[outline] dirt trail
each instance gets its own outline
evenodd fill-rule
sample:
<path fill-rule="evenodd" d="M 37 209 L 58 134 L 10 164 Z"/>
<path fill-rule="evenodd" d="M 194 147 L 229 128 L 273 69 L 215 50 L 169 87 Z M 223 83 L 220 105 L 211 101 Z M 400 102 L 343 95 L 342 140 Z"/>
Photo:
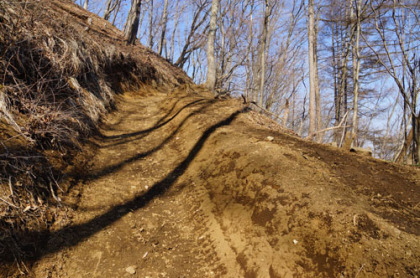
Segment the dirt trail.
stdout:
<path fill-rule="evenodd" d="M 187 124 L 194 112 L 205 108 L 209 101 L 199 98 L 184 102 L 180 99 L 171 99 L 165 93 L 143 96 L 126 94 L 119 103 L 119 111 L 108 118 L 102 130 L 103 136 L 97 140 L 99 145 L 98 152 L 92 162 L 92 168 L 87 175 L 87 182 L 79 188 L 81 197 L 77 205 L 77 213 L 73 221 L 73 226 L 79 226 L 64 234 L 60 234 L 48 243 L 51 249 L 58 252 L 39 261 L 34 268 L 35 277 L 94 277 L 116 277 L 131 276 L 125 269 L 133 265 L 139 277 L 207 277 L 211 271 L 202 262 L 215 261 L 211 253 L 203 255 L 197 248 L 196 234 L 189 222 L 189 216 L 182 199 L 160 194 L 175 181 L 177 173 L 171 171 L 181 163 L 185 153 L 179 146 L 178 130 Z M 61 245 L 71 245 L 61 250 L 54 250 Z M 179 125 L 174 123 L 176 117 Z"/>
<path fill-rule="evenodd" d="M 83 183 L 73 189 L 72 195 L 80 196 L 78 202 L 69 197 L 64 203 L 75 207 L 75 216 L 71 227 L 63 228 L 51 235 L 44 255 L 32 267 L 34 277 L 385 277 L 416 277 L 420 275 L 419 210 L 419 172 L 412 170 L 349 154 L 307 142 L 280 132 L 278 127 L 268 120 L 252 112 L 248 112 L 238 100 L 215 100 L 190 88 L 182 88 L 172 92 L 126 93 L 120 100 L 117 111 L 108 117 L 102 129 L 102 136 L 96 139 L 98 150 Z"/>

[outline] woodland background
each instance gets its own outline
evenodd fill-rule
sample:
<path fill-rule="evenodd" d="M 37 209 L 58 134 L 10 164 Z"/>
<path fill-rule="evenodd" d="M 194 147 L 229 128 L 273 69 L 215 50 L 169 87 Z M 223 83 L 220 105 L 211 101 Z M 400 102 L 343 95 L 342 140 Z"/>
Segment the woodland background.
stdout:
<path fill-rule="evenodd" d="M 220 93 L 241 94 L 269 112 L 272 117 L 301 136 L 310 138 L 323 143 L 334 142 L 340 147 L 346 139 L 354 146 L 372 148 L 375 157 L 405 163 L 419 164 L 420 160 L 420 120 L 418 99 L 420 88 L 420 5 L 419 1 L 359 0 L 323 1 L 305 0 L 191 0 L 179 1 L 157 0 L 77 0 L 76 3 L 108 20 L 112 24 L 128 33 L 130 29 L 133 44 L 137 40 L 187 72 L 196 83 L 208 83 L 210 57 L 215 61 L 215 83 L 212 87 Z M 211 27 L 212 3 L 217 24 Z M 137 15 L 135 33 L 129 27 Z M 214 34 L 214 42 L 209 40 L 212 29 Z M 207 51 L 214 44 L 214 55 Z"/>

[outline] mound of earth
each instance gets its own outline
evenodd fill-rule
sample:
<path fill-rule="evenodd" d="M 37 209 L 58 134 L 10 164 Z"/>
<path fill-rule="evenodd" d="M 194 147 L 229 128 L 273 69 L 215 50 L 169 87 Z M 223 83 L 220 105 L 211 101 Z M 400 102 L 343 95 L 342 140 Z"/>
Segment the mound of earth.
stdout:
<path fill-rule="evenodd" d="M 71 225 L 63 227 L 57 221 L 55 231 L 48 235 L 48 241 L 36 243 L 39 251 L 30 264 L 32 277 L 418 277 L 420 273 L 419 170 L 412 168 L 399 166 L 305 141 L 287 133 L 270 120 L 254 112 L 237 99 L 216 100 L 201 88 L 184 85 L 167 93 L 149 89 L 123 95 L 118 101 L 118 110 L 109 116 L 102 127 L 101 134 L 94 141 L 96 150 L 90 167 L 62 203 L 74 209 Z"/>

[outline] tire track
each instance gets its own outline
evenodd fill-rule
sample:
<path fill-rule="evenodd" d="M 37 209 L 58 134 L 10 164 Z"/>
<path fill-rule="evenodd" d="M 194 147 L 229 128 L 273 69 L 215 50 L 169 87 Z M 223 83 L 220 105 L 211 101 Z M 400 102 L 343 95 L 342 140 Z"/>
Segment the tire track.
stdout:
<path fill-rule="evenodd" d="M 207 190 L 204 186 L 195 186 L 188 194 L 189 203 L 193 204 L 189 210 L 194 224 L 197 228 L 197 238 L 198 250 L 203 256 L 202 260 L 204 261 L 211 262 L 212 269 L 209 269 L 209 274 L 225 277 L 244 277 L 244 273 L 237 261 L 237 253 L 231 246 L 213 212 L 215 208 L 215 204 L 212 202 Z"/>

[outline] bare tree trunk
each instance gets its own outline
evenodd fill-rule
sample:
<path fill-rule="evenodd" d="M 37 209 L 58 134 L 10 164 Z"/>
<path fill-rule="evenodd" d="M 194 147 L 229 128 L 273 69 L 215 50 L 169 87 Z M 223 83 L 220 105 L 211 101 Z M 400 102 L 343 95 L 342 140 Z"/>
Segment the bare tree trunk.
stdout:
<path fill-rule="evenodd" d="M 260 107 L 263 107 L 264 90 L 265 84 L 265 63 L 267 47 L 268 27 L 269 26 L 270 6 L 269 0 L 265 0 L 265 6 L 264 17 L 262 34 L 260 48 L 261 46 L 260 56 L 261 54 L 260 61 L 261 65 L 260 63 L 261 68 L 259 80 L 260 80 L 259 89 L 259 103 Z"/>
<path fill-rule="evenodd" d="M 296 94 L 292 94 L 292 108 L 291 125 L 291 129 L 295 131 L 295 116 L 296 100 Z"/>
<path fill-rule="evenodd" d="M 341 50 L 340 73 L 340 88 L 339 92 L 340 110 L 340 115 L 346 115 L 348 111 L 348 104 L 347 106 L 348 96 L 347 91 L 348 83 L 347 85 L 348 71 L 349 47 L 349 41 L 351 37 L 351 32 L 348 27 L 347 22 L 344 27 L 340 28 L 341 44 Z M 344 22 L 347 21 L 349 9 L 351 9 L 351 0 L 347 0 L 346 5 L 344 18 Z M 347 131 L 346 126 L 343 130 L 343 136 L 345 137 Z M 347 124 L 347 118 L 346 121 Z"/>
<path fill-rule="evenodd" d="M 289 103 L 289 99 L 286 99 L 285 108 L 284 110 L 283 123 L 284 126 L 287 127 L 287 124 L 289 116 L 289 110 L 290 112 L 289 105 L 290 107 Z"/>
<path fill-rule="evenodd" d="M 169 58 L 172 63 L 174 59 L 175 43 L 175 38 L 178 27 L 180 16 L 182 9 L 180 11 L 179 6 L 179 2 L 177 2 L 176 7 L 174 23 L 169 49 L 169 54 L 167 58 Z"/>
<path fill-rule="evenodd" d="M 103 17 L 105 20 L 109 20 L 111 14 L 115 9 L 119 3 L 121 1 L 119 0 L 108 0 L 105 11 Z"/>
<path fill-rule="evenodd" d="M 108 20 L 111 12 L 111 8 L 113 0 L 108 0 L 107 2 L 105 11 L 103 17 L 106 20 Z"/>
<path fill-rule="evenodd" d="M 306 120 L 305 110 L 307 98 L 307 95 L 305 94 L 303 102 L 303 110 L 301 116 L 301 120 L 300 125 L 298 131 L 298 136 L 300 136 L 301 138 L 303 131 L 304 123 Z"/>
<path fill-rule="evenodd" d="M 150 7 L 149 14 L 149 30 L 148 45 L 151 50 L 153 47 L 153 41 L 154 37 L 153 32 L 153 16 L 154 4 L 153 0 L 149 0 L 149 9 Z"/>
<path fill-rule="evenodd" d="M 141 0 L 132 0 L 131 3 L 131 8 L 129 13 L 127 19 L 124 30 L 125 37 L 127 42 L 127 44 L 135 44 L 139 27 L 139 22 L 141 6 Z"/>
<path fill-rule="evenodd" d="M 83 7 L 86 11 L 88 8 L 89 0 L 85 0 Z"/>
<path fill-rule="evenodd" d="M 410 92 L 412 100 L 412 112 L 411 116 L 412 120 L 413 140 L 413 160 L 416 165 L 420 163 L 420 113 L 417 113 L 417 100 L 416 89 L 420 91 L 417 87 L 416 70 L 412 71 L 412 81 L 411 88 Z M 418 70 L 420 71 L 420 66 Z"/>
<path fill-rule="evenodd" d="M 315 25 L 314 4 L 314 0 L 309 0 L 308 5 L 308 43 L 309 65 L 309 78 L 310 82 L 309 103 L 309 128 L 308 135 L 311 139 L 316 130 L 316 86 L 317 88 L 316 81 L 316 67 L 315 69 L 316 64 L 315 59 L 316 59 L 315 54 Z"/>
<path fill-rule="evenodd" d="M 206 85 L 209 90 L 214 91 L 216 82 L 216 73 L 215 50 L 214 48 L 215 44 L 215 37 L 217 25 L 218 3 L 219 0 L 212 0 L 211 13 L 207 45 L 207 61 L 208 67 Z"/>
<path fill-rule="evenodd" d="M 415 164 L 418 165 L 420 161 L 420 145 L 419 147 L 420 141 L 420 119 L 418 115 L 417 117 L 413 117 L 413 130 L 415 127 L 415 131 L 413 137 L 414 137 L 413 158 Z"/>
<path fill-rule="evenodd" d="M 112 25 L 115 26 L 115 21 L 121 7 L 121 0 L 118 0 L 117 3 L 118 3 L 116 9 L 115 13 L 114 14 L 113 20 L 112 21 Z"/>
<path fill-rule="evenodd" d="M 313 47 L 314 57 L 313 57 L 315 72 L 315 82 L 314 86 L 315 86 L 314 90 L 315 88 L 316 121 L 316 130 L 318 131 L 322 129 L 321 105 L 321 100 L 319 83 L 318 62 L 318 53 L 317 49 L 318 43 L 318 31 L 319 19 L 320 13 L 318 12 L 316 17 L 314 29 L 314 49 Z M 319 143 L 322 138 L 322 134 L 317 134 L 316 138 Z"/>
<path fill-rule="evenodd" d="M 167 25 L 168 14 L 167 10 L 168 6 L 168 0 L 165 0 L 164 5 L 163 16 L 162 29 L 161 36 L 159 44 L 158 51 L 159 55 L 162 55 L 162 53 L 165 43 L 166 39 L 165 37 Z"/>
<path fill-rule="evenodd" d="M 353 74 L 353 116 L 352 131 L 353 145 L 356 146 L 358 145 L 358 98 L 359 79 L 360 63 L 360 53 L 359 44 L 361 28 L 360 16 L 361 0 L 356 2 L 356 20 L 354 28 L 355 36 L 354 42 L 352 46 Z"/>
<path fill-rule="evenodd" d="M 331 22 L 332 42 L 332 65 L 333 69 L 334 87 L 334 102 L 335 116 L 335 120 L 334 125 L 337 126 L 341 121 L 341 108 L 340 104 L 341 104 L 338 86 L 338 66 L 336 54 L 336 45 L 335 43 L 338 36 L 337 27 L 335 22 Z M 335 129 L 334 132 L 334 140 L 337 144 L 338 145 L 340 138 L 340 129 Z M 331 18 L 333 15 L 333 9 L 331 9 Z"/>
<path fill-rule="evenodd" d="M 404 159 L 411 143 L 411 150 L 408 152 L 412 154 L 413 163 L 420 163 L 420 133 L 419 115 L 417 112 L 417 102 L 420 93 L 420 89 L 416 74 L 419 72 L 420 64 L 414 52 L 416 48 L 412 47 L 413 40 L 412 26 L 419 26 L 420 20 L 417 16 L 418 12 L 416 9 L 408 9 L 406 5 L 400 1 L 394 0 L 392 8 L 392 24 L 390 27 L 383 23 L 390 22 L 386 12 L 382 11 L 369 2 L 374 20 L 374 27 L 379 40 L 374 44 L 381 43 L 381 50 L 377 48 L 361 34 L 365 42 L 375 56 L 378 62 L 393 79 L 404 101 L 404 110 L 408 110 L 409 115 L 404 114 L 403 117 L 408 116 L 411 120 L 411 141 L 409 137 L 405 136 L 405 144 L 400 156 Z M 410 35 L 405 39 L 406 30 L 410 30 Z M 402 63 L 397 58 L 395 54 L 401 55 Z M 412 21 L 411 14 L 414 14 L 414 22 Z M 406 79 L 408 79 L 408 87 L 406 84 Z M 400 71 L 404 74 L 401 76 Z M 407 17 L 404 13 L 408 13 Z M 390 36 L 388 32 L 392 32 Z"/>
<path fill-rule="evenodd" d="M 253 82 L 252 81 L 252 72 L 253 67 L 252 63 L 253 41 L 253 18 L 254 4 L 254 0 L 251 0 L 250 11 L 249 29 L 248 40 L 248 44 L 246 54 L 247 67 L 246 74 L 246 99 L 252 101 L 253 99 L 253 91 L 251 87 Z"/>
<path fill-rule="evenodd" d="M 185 64 L 192 52 L 197 49 L 201 48 L 201 41 L 195 37 L 196 33 L 199 29 L 206 21 L 207 17 L 207 12 L 200 18 L 202 12 L 206 9 L 207 5 L 207 1 L 203 1 L 203 2 L 199 4 L 194 12 L 193 18 L 191 23 L 187 37 L 183 46 L 181 52 L 174 65 L 182 68 Z"/>
<path fill-rule="evenodd" d="M 226 46 L 225 42 L 227 38 L 226 37 L 226 32 L 224 29 L 223 22 L 221 22 L 221 23 L 218 28 L 219 28 L 221 34 L 220 37 L 220 45 L 219 50 L 218 63 L 216 63 L 216 88 L 221 89 L 222 87 L 222 79 L 227 67 L 227 63 L 226 56 L 227 55 L 226 50 Z"/>
<path fill-rule="evenodd" d="M 394 104 L 392 108 L 391 113 L 388 115 L 387 120 L 386 126 L 386 130 L 383 137 L 380 153 L 380 158 L 384 158 L 385 154 L 385 149 L 386 141 L 390 131 L 390 123 L 392 118 L 393 118 L 396 108 L 399 103 L 397 97 L 397 101 Z"/>
<path fill-rule="evenodd" d="M 411 144 L 413 140 L 413 130 L 411 129 L 404 140 L 403 145 L 403 146 L 400 151 L 396 156 L 394 160 L 394 162 L 399 163 L 406 163 L 406 154 L 408 150 L 408 146 L 411 145 Z"/>
<path fill-rule="evenodd" d="M 144 21 L 145 14 L 146 14 L 145 10 L 147 7 L 146 8 L 144 4 L 142 7 L 143 11 L 144 12 L 140 11 L 141 14 L 139 22 L 139 40 L 143 39 L 142 38 L 142 36 L 144 33 L 143 34 L 141 33 L 142 29 L 142 25 Z"/>

